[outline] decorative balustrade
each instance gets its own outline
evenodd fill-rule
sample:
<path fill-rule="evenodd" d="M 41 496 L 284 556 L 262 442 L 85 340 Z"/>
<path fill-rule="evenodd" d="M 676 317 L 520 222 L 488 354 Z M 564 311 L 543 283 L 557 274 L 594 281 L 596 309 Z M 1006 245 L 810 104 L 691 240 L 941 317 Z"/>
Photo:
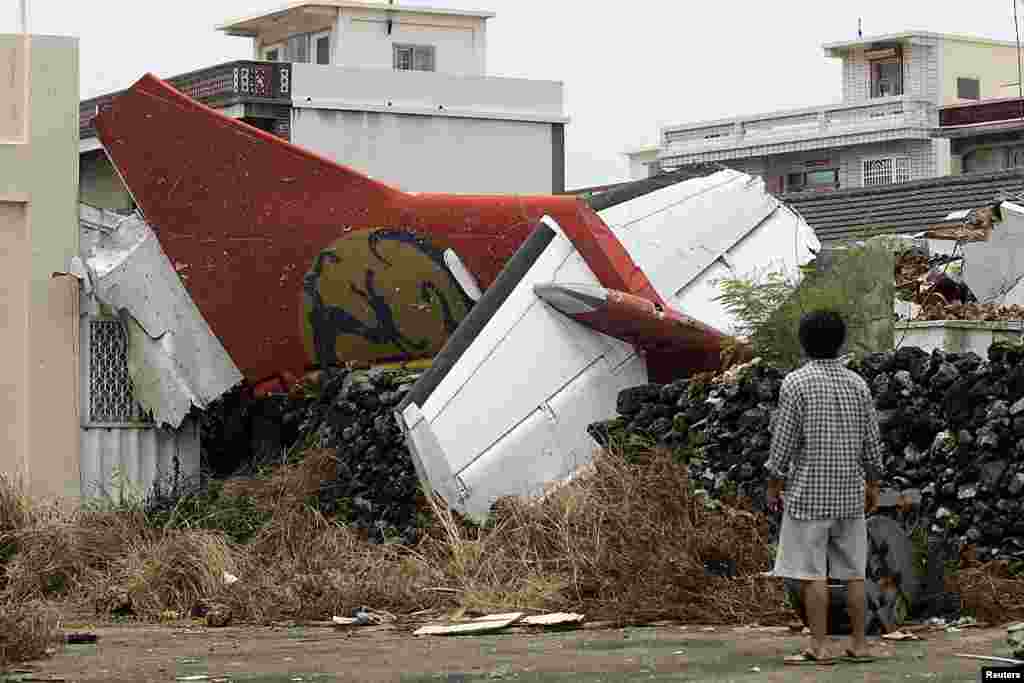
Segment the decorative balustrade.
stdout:
<path fill-rule="evenodd" d="M 221 108 L 241 103 L 291 104 L 291 63 L 247 61 L 243 60 L 216 65 L 167 79 L 168 83 L 183 93 L 204 104 L 217 108 Z M 80 135 L 82 139 L 95 136 L 94 117 L 112 104 L 118 93 L 112 93 L 80 102 Z"/>
<path fill-rule="evenodd" d="M 907 127 L 933 128 L 938 123 L 933 104 L 925 100 L 897 97 L 861 103 L 832 105 L 784 112 L 757 117 L 740 117 L 730 120 L 664 128 L 662 138 L 668 154 L 696 153 L 751 146 L 791 142 L 816 138 L 848 135 Z"/>

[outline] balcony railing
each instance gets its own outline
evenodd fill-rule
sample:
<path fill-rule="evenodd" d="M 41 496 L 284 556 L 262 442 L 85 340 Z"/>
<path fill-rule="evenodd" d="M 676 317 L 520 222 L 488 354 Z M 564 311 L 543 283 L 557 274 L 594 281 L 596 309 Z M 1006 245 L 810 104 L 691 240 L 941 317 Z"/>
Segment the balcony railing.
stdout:
<path fill-rule="evenodd" d="M 291 67 L 289 63 L 247 61 L 233 61 L 166 79 L 168 83 L 183 93 L 204 104 L 216 108 L 222 108 L 241 103 L 291 104 Z M 95 136 L 94 117 L 110 105 L 119 93 L 107 94 L 80 102 L 80 135 L 82 139 Z"/>
<path fill-rule="evenodd" d="M 901 97 L 895 97 L 864 103 L 831 105 L 758 116 L 739 117 L 729 120 L 663 128 L 662 139 L 666 154 L 704 153 L 745 147 L 804 141 L 818 138 L 850 135 L 911 127 L 931 128 L 938 124 L 934 104 L 928 101 Z"/>
<path fill-rule="evenodd" d="M 975 103 L 954 105 L 939 110 L 939 122 L 942 127 L 998 122 L 1024 118 L 1024 98 L 1008 98 L 998 100 L 980 101 Z"/>

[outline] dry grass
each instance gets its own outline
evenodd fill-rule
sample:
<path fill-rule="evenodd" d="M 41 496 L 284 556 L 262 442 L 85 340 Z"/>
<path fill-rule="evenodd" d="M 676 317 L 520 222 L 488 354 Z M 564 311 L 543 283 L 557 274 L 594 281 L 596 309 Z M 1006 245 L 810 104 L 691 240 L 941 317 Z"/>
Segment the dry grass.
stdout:
<path fill-rule="evenodd" d="M 952 588 L 960 593 L 964 609 L 970 612 L 979 620 L 997 624 L 1024 619 L 1024 579 L 1011 577 L 1008 563 L 1004 561 L 994 561 L 983 565 L 960 570 L 950 581 Z"/>
<path fill-rule="evenodd" d="M 756 577 L 770 566 L 767 530 L 762 518 L 733 509 L 710 510 L 701 498 L 691 496 L 686 466 L 676 462 L 668 453 L 655 451 L 643 462 L 632 466 L 615 454 L 601 453 L 595 458 L 593 470 L 538 502 L 508 500 L 500 510 L 495 527 L 483 534 L 465 534 L 442 506 L 435 510 L 445 534 L 432 538 L 431 556 L 447 556 L 446 573 L 464 606 L 488 608 L 582 609 L 595 618 L 634 622 L 670 618 L 711 623 L 766 623 L 785 619 L 781 587 L 759 582 Z M 709 577 L 703 565 L 708 560 L 733 560 L 739 577 L 733 579 Z"/>
<path fill-rule="evenodd" d="M 15 662 L 41 658 L 46 655 L 47 649 L 55 643 L 59 627 L 59 619 L 55 610 L 47 605 L 38 603 L 0 603 L 0 670 Z"/>
<path fill-rule="evenodd" d="M 433 524 L 417 547 L 369 544 L 353 530 L 327 519 L 305 502 L 334 474 L 333 454 L 320 451 L 264 480 L 228 483 L 223 496 L 249 495 L 270 519 L 252 539 L 240 545 L 217 530 L 156 525 L 139 510 L 82 511 L 61 515 L 34 515 L 12 488 L 0 480 L 0 510 L 17 551 L 4 568 L 6 579 L 0 599 L 14 606 L 61 600 L 66 607 L 88 607 L 102 613 L 128 608 L 141 618 L 158 619 L 166 609 L 186 614 L 200 601 L 229 604 L 237 620 L 258 623 L 282 619 L 329 619 L 363 605 L 397 614 L 463 608 L 498 610 L 510 608 L 583 611 L 591 618 L 635 622 L 666 618 L 715 623 L 780 623 L 786 619 L 780 587 L 756 580 L 770 562 L 766 525 L 760 517 L 733 509 L 712 510 L 690 493 L 686 467 L 657 451 L 640 464 L 629 464 L 616 454 L 600 453 L 587 473 L 538 501 L 506 500 L 486 530 L 464 523 L 443 506 L 433 505 Z M 710 577 L 703 567 L 707 560 L 733 560 L 739 575 L 735 580 Z M 227 586 L 224 571 L 240 578 Z"/>
<path fill-rule="evenodd" d="M 333 450 L 321 450 L 307 453 L 300 462 L 281 466 L 275 469 L 268 478 L 239 478 L 228 480 L 223 487 L 223 495 L 230 497 L 248 497 L 254 500 L 259 509 L 277 512 L 283 507 L 292 508 L 302 505 L 309 498 L 317 495 L 323 482 L 332 480 L 336 477 L 337 459 Z"/>

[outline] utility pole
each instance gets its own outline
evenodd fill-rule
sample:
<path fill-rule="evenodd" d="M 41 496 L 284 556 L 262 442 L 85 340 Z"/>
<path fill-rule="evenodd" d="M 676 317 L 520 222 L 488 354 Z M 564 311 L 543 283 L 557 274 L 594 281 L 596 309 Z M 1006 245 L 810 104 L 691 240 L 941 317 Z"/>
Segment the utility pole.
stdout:
<path fill-rule="evenodd" d="M 20 10 L 19 14 L 20 24 L 20 32 L 27 35 L 28 33 L 28 0 L 20 0 Z"/>

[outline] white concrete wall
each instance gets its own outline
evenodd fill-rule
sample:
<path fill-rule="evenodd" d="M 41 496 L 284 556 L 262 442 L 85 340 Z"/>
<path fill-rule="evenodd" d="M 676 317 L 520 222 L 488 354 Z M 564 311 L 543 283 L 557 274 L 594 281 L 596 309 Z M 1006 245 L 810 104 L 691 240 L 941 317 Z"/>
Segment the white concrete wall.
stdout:
<path fill-rule="evenodd" d="M 295 108 L 292 115 L 292 142 L 403 190 L 420 192 L 548 194 L 552 192 L 552 124 L 381 113 L 377 112 Z"/>
<path fill-rule="evenodd" d="M 626 154 L 629 165 L 629 176 L 630 180 L 639 180 L 647 178 L 650 174 L 648 164 L 656 161 L 659 149 L 647 150 L 640 152 L 631 152 Z"/>
<path fill-rule="evenodd" d="M 962 353 L 973 352 L 984 358 L 987 354 L 988 349 L 994 342 L 1005 341 L 1019 344 L 1024 338 L 1024 326 L 1019 322 L 989 322 L 948 320 L 950 321 L 898 322 L 895 326 L 895 338 L 898 346 L 907 347 L 918 347 L 928 352 L 939 349 L 947 353 Z"/>
<path fill-rule="evenodd" d="M 556 140 L 552 125 L 564 125 L 563 87 L 560 82 L 450 75 L 438 73 L 353 69 L 297 64 L 292 69 L 293 103 L 291 141 L 404 190 L 421 192 L 492 193 L 552 193 L 556 177 L 554 156 L 564 159 L 564 146 Z"/>
<path fill-rule="evenodd" d="M 373 9 L 341 8 L 334 29 L 335 63 L 341 66 L 364 68 L 393 69 L 393 45 L 398 44 L 432 45 L 435 49 L 435 70 L 442 73 L 472 75 L 485 75 L 486 33 L 484 19 L 475 17 L 393 13 L 392 34 L 387 34 L 387 12 Z"/>
<path fill-rule="evenodd" d="M 926 99 L 938 103 L 941 91 L 939 67 L 940 49 L 938 41 L 933 38 L 920 39 L 921 44 L 903 45 L 904 71 L 904 95 Z M 843 61 L 843 102 L 850 103 L 870 101 L 870 70 L 864 47 L 852 48 Z"/>
<path fill-rule="evenodd" d="M 365 108 L 377 107 L 383 110 L 412 110 L 443 115 L 474 115 L 527 120 L 564 121 L 564 87 L 562 82 L 553 81 L 454 75 L 439 73 L 359 69 L 296 64 L 292 68 L 292 98 L 296 106 Z"/>
<path fill-rule="evenodd" d="M 901 140 L 888 143 L 872 145 L 862 145 L 838 150 L 840 165 L 840 184 L 843 189 L 863 187 L 862 163 L 864 159 L 883 157 L 911 157 L 911 181 L 934 177 L 938 174 L 937 155 L 934 141 Z"/>

